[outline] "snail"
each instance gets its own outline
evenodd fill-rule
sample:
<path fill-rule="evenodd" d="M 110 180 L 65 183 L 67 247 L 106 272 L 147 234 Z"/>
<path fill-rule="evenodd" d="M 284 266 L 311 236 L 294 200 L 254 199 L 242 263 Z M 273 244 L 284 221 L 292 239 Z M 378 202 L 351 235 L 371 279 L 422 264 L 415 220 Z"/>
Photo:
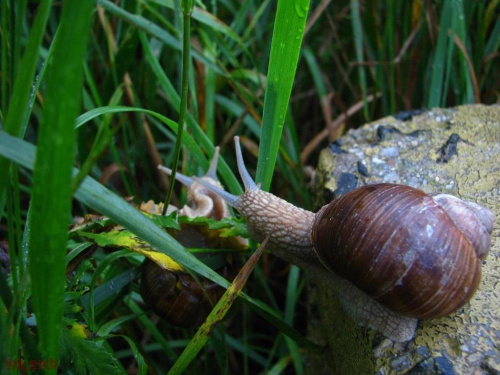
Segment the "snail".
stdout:
<path fill-rule="evenodd" d="M 278 256 L 308 270 L 315 277 L 330 284 L 339 295 L 345 309 L 352 318 L 396 341 L 406 341 L 413 337 L 418 319 L 430 319 L 444 316 L 458 310 L 474 295 L 481 278 L 481 263 L 489 250 L 494 217 L 491 211 L 474 203 L 461 200 L 446 194 L 429 195 L 410 186 L 391 184 L 381 184 L 362 186 L 327 204 L 316 213 L 301 209 L 259 188 L 245 168 L 238 137 L 235 137 L 237 166 L 245 187 L 243 195 L 235 196 L 205 181 L 195 179 L 236 209 L 245 217 L 250 235 L 258 242 L 271 235 L 267 247 Z"/>
<path fill-rule="evenodd" d="M 225 291 L 222 287 L 203 277 L 195 278 L 188 273 L 164 269 L 148 258 L 143 262 L 140 292 L 144 300 L 163 320 L 180 327 L 195 327 L 201 325 Z M 225 202 L 198 182 L 177 172 L 176 179 L 188 187 L 188 204 L 178 210 L 178 215 L 193 218 L 202 216 L 218 220 L 231 215 Z M 177 232 L 176 239 L 186 247 L 206 248 L 229 247 L 233 246 L 242 248 L 248 245 L 247 241 L 238 237 L 221 238 L 216 231 L 210 230 L 206 227 L 188 224 L 181 224 L 181 230 Z M 217 263 L 216 271 L 228 280 L 233 280 L 240 266 L 234 257 L 224 255 L 209 255 L 204 258 L 210 258 L 211 263 Z M 219 148 L 216 147 L 208 172 L 200 179 L 220 188 L 223 187 L 216 181 L 216 172 Z M 172 170 L 159 165 L 159 169 L 170 175 Z M 169 207 L 170 212 L 177 208 Z"/>

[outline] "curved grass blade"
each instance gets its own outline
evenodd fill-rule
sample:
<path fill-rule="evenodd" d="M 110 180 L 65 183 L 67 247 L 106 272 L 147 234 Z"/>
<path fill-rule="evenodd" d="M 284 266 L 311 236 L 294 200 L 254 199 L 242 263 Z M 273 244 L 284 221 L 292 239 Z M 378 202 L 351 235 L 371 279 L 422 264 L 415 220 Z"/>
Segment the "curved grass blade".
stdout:
<path fill-rule="evenodd" d="M 175 144 L 171 176 L 165 198 L 162 215 L 166 215 L 168 206 L 169 206 L 175 184 L 175 178 L 177 171 L 181 151 L 182 139 L 187 108 L 188 96 L 188 81 L 190 62 L 190 50 L 191 46 L 190 42 L 191 26 L 191 13 L 194 6 L 194 1 L 186 0 L 182 0 L 183 26 L 182 51 L 181 92 L 181 98 L 178 123 L 178 129 Z"/>
<path fill-rule="evenodd" d="M 172 105 L 172 109 L 178 112 L 180 107 L 180 96 L 161 67 L 143 33 L 139 33 L 140 38 L 145 52 L 146 57 L 149 63 L 151 68 L 156 76 L 160 85 L 167 95 Z M 186 117 L 186 123 L 189 129 L 200 146 L 206 150 L 209 155 L 212 155 L 214 151 L 214 146 L 208 137 L 204 132 L 191 114 L 187 112 Z M 232 171 L 223 159 L 221 158 L 218 165 L 229 190 L 235 194 L 241 194 L 243 191 L 237 179 Z"/>
<path fill-rule="evenodd" d="M 451 61 L 454 45 L 453 41 L 456 16 L 455 0 L 445 0 L 441 16 L 436 51 L 435 50 L 432 66 L 432 73 L 427 107 L 431 108 L 439 106 L 443 103 L 443 95 L 447 91 L 443 88 L 448 86 L 449 70 L 451 65 Z M 449 31 L 452 34 L 449 36 Z"/>

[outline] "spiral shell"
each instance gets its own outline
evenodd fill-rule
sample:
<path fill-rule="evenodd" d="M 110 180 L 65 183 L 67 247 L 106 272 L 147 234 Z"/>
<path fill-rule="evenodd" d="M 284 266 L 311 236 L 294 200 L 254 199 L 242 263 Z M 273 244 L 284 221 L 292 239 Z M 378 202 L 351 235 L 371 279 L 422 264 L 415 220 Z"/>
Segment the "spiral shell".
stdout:
<path fill-rule="evenodd" d="M 379 302 L 402 315 L 421 319 L 442 317 L 457 310 L 470 299 L 478 287 L 481 276 L 481 261 L 488 249 L 493 217 L 490 212 L 485 218 L 476 218 L 475 214 L 465 217 L 466 221 L 476 220 L 473 225 L 486 227 L 479 234 L 487 234 L 487 239 L 468 238 L 466 232 L 454 223 L 463 215 L 453 210 L 452 214 L 447 213 L 446 203 L 437 203 L 441 198 L 436 199 L 417 189 L 402 185 L 379 184 L 360 187 L 323 207 L 316 215 L 312 232 L 312 240 L 316 253 L 326 267 L 352 283 Z M 476 250 L 472 244 L 482 243 L 482 250 Z M 451 206 L 457 207 L 452 201 Z"/>
<path fill-rule="evenodd" d="M 169 271 L 162 268 L 152 261 L 147 258 L 142 267 L 142 276 L 140 292 L 145 302 L 163 319 L 171 324 L 184 328 L 200 326 L 204 321 L 216 303 L 224 293 L 225 289 L 209 280 L 200 276 L 198 281 L 189 274 Z M 233 279 L 238 268 L 226 263 L 223 268 L 217 271 L 225 278 Z"/>

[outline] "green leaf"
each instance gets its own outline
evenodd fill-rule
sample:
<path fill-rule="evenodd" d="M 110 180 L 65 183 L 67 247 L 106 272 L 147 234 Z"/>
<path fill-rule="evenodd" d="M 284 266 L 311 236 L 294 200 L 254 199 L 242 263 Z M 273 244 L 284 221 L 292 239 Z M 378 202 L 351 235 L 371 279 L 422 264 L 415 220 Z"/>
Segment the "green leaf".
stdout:
<path fill-rule="evenodd" d="M 61 330 L 61 319 L 63 311 L 63 295 L 66 281 L 65 272 L 65 255 L 72 196 L 71 189 L 72 170 L 74 157 L 75 137 L 74 122 L 80 108 L 80 96 L 83 79 L 82 65 L 90 29 L 90 15 L 96 3 L 89 1 L 69 0 L 64 2 L 56 43 L 47 76 L 43 119 L 38 138 L 38 147 L 33 179 L 33 191 L 30 209 L 30 219 L 32 223 L 31 235 L 29 239 L 29 266 L 32 283 L 32 294 L 40 341 L 39 344 L 44 358 L 58 359 L 60 347 L 59 338 Z M 55 368 L 48 372 L 56 373 Z"/>
<path fill-rule="evenodd" d="M 430 108 L 443 105 L 446 89 L 449 83 L 449 73 L 451 66 L 452 53 L 454 48 L 454 40 L 455 26 L 457 19 L 457 6 L 462 4 L 455 0 L 445 0 L 441 15 L 439 32 L 437 44 L 432 64 L 432 71 L 430 91 L 427 106 Z"/>
<path fill-rule="evenodd" d="M 84 331 L 84 327 L 76 323 L 68 324 L 69 329 L 62 329 L 60 347 L 61 345 L 61 368 L 68 372 L 85 375 L 90 374 L 121 374 L 117 359 L 112 356 L 110 352 L 103 348 L 103 346 L 96 342 L 88 339 L 88 335 Z"/>
<path fill-rule="evenodd" d="M 249 236 L 247 229 L 246 224 L 243 218 L 227 217 L 217 220 L 209 218 L 203 217 L 198 217 L 192 218 L 184 216 L 181 216 L 177 219 L 182 223 L 189 223 L 203 225 L 207 225 L 209 229 L 216 230 L 223 230 L 220 234 L 221 237 L 225 237 L 238 236 L 248 238 Z"/>

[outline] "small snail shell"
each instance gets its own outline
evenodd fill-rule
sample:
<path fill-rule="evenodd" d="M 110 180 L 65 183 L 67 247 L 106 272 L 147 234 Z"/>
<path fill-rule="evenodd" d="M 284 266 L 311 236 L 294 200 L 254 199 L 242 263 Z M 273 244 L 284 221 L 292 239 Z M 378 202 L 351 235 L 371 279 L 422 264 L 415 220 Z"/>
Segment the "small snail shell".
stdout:
<path fill-rule="evenodd" d="M 142 267 L 142 273 L 140 293 L 146 303 L 164 320 L 174 325 L 185 328 L 190 327 L 196 327 L 202 324 L 212 309 L 215 304 L 221 297 L 226 290 L 222 287 L 205 278 L 201 277 L 197 280 L 190 275 L 185 273 L 178 273 L 165 270 L 149 259 L 146 259 Z M 225 278 L 231 279 L 235 277 L 235 268 L 227 263 L 218 272 Z"/>
<path fill-rule="evenodd" d="M 140 292 L 145 302 L 164 320 L 179 327 L 195 327 L 201 325 L 225 290 L 217 284 L 203 277 L 195 279 L 189 273 L 170 271 L 159 266 L 149 259 L 143 262 Z M 229 216 L 229 211 L 225 202 L 198 182 L 177 172 L 176 179 L 188 187 L 188 204 L 178 210 L 179 216 L 187 216 L 193 218 L 202 216 L 218 220 Z M 211 248 L 224 246 L 224 242 L 239 245 L 243 247 L 247 246 L 247 241 L 242 239 L 222 239 L 215 233 L 207 228 L 183 223 L 176 236 L 177 240 L 186 247 Z M 238 270 L 238 264 L 232 257 L 228 256 L 217 270 L 219 274 L 230 280 L 234 279 Z M 217 186 L 222 187 L 216 180 L 216 172 L 219 149 L 217 146 L 208 172 L 201 179 Z M 171 170 L 159 165 L 160 169 L 171 175 Z"/>
<path fill-rule="evenodd" d="M 305 261 L 314 264 L 317 256 L 326 267 L 352 283 L 358 288 L 385 306 L 401 315 L 418 318 L 433 318 L 446 315 L 460 308 L 472 297 L 480 281 L 480 264 L 488 252 L 494 217 L 490 211 L 473 203 L 465 202 L 447 195 L 439 195 L 434 198 L 417 189 L 401 185 L 383 184 L 360 187 L 323 207 L 317 214 L 298 208 L 281 199 L 259 189 L 245 169 L 237 136 L 235 137 L 238 168 L 246 190 L 241 196 L 235 196 L 201 181 L 200 182 L 223 198 L 246 218 L 249 231 L 256 240 L 261 241 L 270 234 L 269 247 L 280 256 L 290 258 L 285 252 L 292 253 L 302 265 Z"/>
<path fill-rule="evenodd" d="M 191 218 L 204 216 L 205 217 L 212 218 L 216 220 L 220 220 L 224 217 L 229 217 L 230 215 L 227 205 L 223 200 L 200 183 L 192 179 L 177 172 L 175 177 L 181 183 L 188 187 L 188 204 L 179 210 L 179 216 L 187 216 Z M 216 147 L 210 166 L 207 173 L 199 179 L 206 182 L 221 189 L 223 188 L 217 180 L 216 174 L 219 151 L 219 147 Z M 171 176 L 172 170 L 160 165 L 158 168 Z"/>

